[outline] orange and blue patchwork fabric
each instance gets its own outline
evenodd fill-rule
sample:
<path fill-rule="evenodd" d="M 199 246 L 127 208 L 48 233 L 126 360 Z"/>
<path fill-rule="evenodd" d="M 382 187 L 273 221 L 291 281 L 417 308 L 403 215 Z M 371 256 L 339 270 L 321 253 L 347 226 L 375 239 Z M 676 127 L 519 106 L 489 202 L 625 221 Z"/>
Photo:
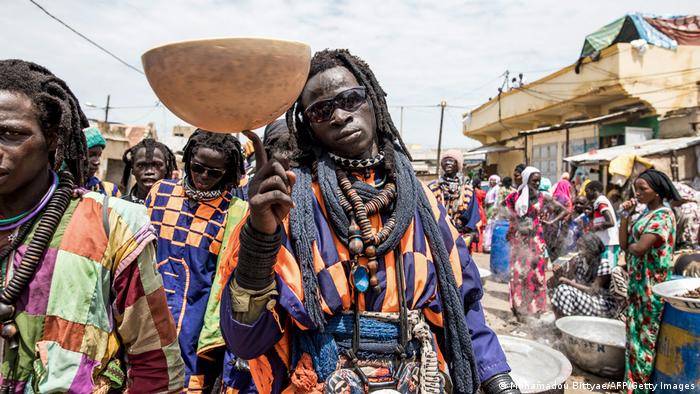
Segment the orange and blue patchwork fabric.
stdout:
<path fill-rule="evenodd" d="M 162 180 L 153 186 L 146 201 L 150 217 L 157 234 L 157 265 L 163 280 L 169 308 L 175 321 L 181 351 L 185 364 L 185 389 L 192 392 L 208 391 L 216 378 L 221 372 L 223 361 L 211 358 L 197 357 L 197 348 L 214 277 L 216 272 L 218 255 L 221 249 L 228 209 L 232 199 L 231 193 L 226 191 L 218 198 L 208 201 L 194 201 L 186 196 L 182 181 Z"/>

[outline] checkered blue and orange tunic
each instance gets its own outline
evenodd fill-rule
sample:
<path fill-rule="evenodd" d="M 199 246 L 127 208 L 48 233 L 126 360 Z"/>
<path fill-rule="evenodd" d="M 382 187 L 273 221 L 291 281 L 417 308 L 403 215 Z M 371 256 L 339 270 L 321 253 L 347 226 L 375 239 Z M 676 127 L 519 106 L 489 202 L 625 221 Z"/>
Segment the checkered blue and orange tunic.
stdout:
<path fill-rule="evenodd" d="M 230 286 L 225 286 L 221 301 L 221 328 L 229 350 L 238 356 L 248 360 L 255 387 L 259 393 L 280 393 L 290 388 L 290 374 L 297 366 L 291 364 L 291 343 L 298 330 L 306 330 L 313 326 L 303 302 L 304 296 L 301 272 L 289 234 L 289 224 L 287 219 L 282 230 L 282 244 L 275 267 L 277 296 L 274 307 L 264 310 L 254 324 L 242 324 L 232 317 Z M 478 269 L 471 257 L 466 243 L 451 223 L 444 208 L 435 198 L 426 186 L 424 190 L 430 202 L 435 219 L 438 224 L 465 307 L 464 317 L 468 323 L 481 381 L 510 370 L 496 335 L 486 324 L 480 300 L 483 294 Z M 319 236 L 312 245 L 315 269 L 318 280 L 322 308 L 327 317 L 353 309 L 353 289 L 349 278 L 351 265 L 349 248 L 337 237 L 329 221 L 324 200 L 318 182 L 313 182 L 312 189 L 314 197 L 313 214 Z M 428 321 L 436 327 L 442 327 L 442 306 L 439 296 L 436 269 L 420 216 L 417 212 L 400 242 L 406 283 L 405 296 L 410 309 L 421 310 Z M 386 312 L 397 312 L 399 308 L 398 285 L 396 279 L 396 257 L 393 251 L 379 258 L 379 293 L 367 292 L 360 296 L 358 308 L 365 311 Z M 247 217 L 243 217 L 228 241 L 228 246 L 222 257 L 230 276 L 237 264 L 239 246 L 238 237 Z M 378 174 L 365 175 L 353 174 L 373 186 L 383 178 Z M 382 227 L 384 219 L 378 213 L 369 219 L 375 232 Z M 361 256 L 360 264 L 367 265 L 367 259 Z"/>
<path fill-rule="evenodd" d="M 198 342 L 217 265 L 217 258 L 221 249 L 228 208 L 233 196 L 227 191 L 214 200 L 198 202 L 190 199 L 186 196 L 182 181 L 162 180 L 154 185 L 146 200 L 150 217 L 158 235 L 157 248 L 157 265 L 163 279 L 169 307 L 175 321 L 182 355 L 185 362 L 185 390 L 194 391 L 206 390 L 221 372 L 223 361 L 197 355 Z"/>

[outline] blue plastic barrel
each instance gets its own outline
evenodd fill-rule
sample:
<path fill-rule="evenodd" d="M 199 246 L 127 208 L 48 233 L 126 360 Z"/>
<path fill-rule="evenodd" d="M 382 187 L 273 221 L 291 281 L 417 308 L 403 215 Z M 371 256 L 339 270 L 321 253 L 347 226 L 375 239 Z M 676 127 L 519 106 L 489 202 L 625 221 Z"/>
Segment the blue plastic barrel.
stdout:
<path fill-rule="evenodd" d="M 494 224 L 492 236 L 490 258 L 490 269 L 492 273 L 492 279 L 501 282 L 507 282 L 510 278 L 510 269 L 509 265 L 510 257 L 510 246 L 506 238 L 509 229 L 510 223 L 508 220 L 497 220 Z"/>
<path fill-rule="evenodd" d="M 655 392 L 662 393 L 695 392 L 700 391 L 700 348 L 700 314 L 681 311 L 666 302 L 656 348 L 657 352 L 654 374 L 651 381 L 657 385 Z"/>

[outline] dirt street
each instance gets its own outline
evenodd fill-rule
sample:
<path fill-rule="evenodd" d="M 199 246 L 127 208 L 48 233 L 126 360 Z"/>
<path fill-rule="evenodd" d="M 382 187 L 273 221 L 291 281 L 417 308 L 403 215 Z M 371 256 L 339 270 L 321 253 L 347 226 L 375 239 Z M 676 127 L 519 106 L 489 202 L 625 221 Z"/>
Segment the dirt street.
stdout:
<path fill-rule="evenodd" d="M 508 300 L 508 284 L 488 280 L 484 287 L 485 292 L 482 302 L 487 322 L 499 335 L 507 335 L 532 339 L 548 345 L 557 348 L 555 330 L 553 323 L 553 316 L 551 316 L 552 323 L 544 330 L 532 330 L 516 321 L 512 314 Z M 601 386 L 606 383 L 613 384 L 611 380 L 595 376 L 582 371 L 573 364 L 573 373 L 566 383 L 565 393 L 606 393 L 612 391 L 596 390 L 595 386 Z M 489 254 L 474 254 L 473 258 L 479 267 L 489 269 Z M 556 349 L 562 351 L 564 349 Z"/>

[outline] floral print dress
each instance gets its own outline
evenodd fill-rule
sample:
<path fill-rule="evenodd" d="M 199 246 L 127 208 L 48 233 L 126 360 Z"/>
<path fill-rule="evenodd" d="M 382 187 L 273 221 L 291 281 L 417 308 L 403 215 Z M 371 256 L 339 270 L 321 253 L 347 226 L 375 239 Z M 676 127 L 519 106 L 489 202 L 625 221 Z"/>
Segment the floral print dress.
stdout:
<path fill-rule="evenodd" d="M 543 193 L 539 194 L 537 201 L 528 208 L 528 212 L 522 217 L 517 216 L 515 206 L 519 193 L 515 192 L 506 197 L 506 206 L 511 210 L 512 216 L 509 234 L 511 247 L 511 277 L 509 285 L 510 294 L 509 298 L 512 310 L 516 316 L 538 315 L 547 311 L 545 271 L 548 264 L 547 250 L 541 221 L 544 210 L 545 197 Z"/>
<path fill-rule="evenodd" d="M 671 274 L 671 266 L 676 233 L 676 225 L 673 213 L 669 208 L 663 207 L 652 211 L 644 213 L 634 224 L 629 239 L 629 243 L 638 243 L 643 234 L 653 234 L 659 236 L 659 241 L 643 256 L 638 257 L 627 253 L 629 274 L 628 293 L 628 299 L 626 355 L 626 377 L 628 393 L 642 393 L 647 391 L 638 388 L 641 383 L 649 382 L 654 366 L 656 351 L 656 345 L 663 309 L 663 300 L 652 293 L 652 287 L 658 283 L 668 280 Z"/>

